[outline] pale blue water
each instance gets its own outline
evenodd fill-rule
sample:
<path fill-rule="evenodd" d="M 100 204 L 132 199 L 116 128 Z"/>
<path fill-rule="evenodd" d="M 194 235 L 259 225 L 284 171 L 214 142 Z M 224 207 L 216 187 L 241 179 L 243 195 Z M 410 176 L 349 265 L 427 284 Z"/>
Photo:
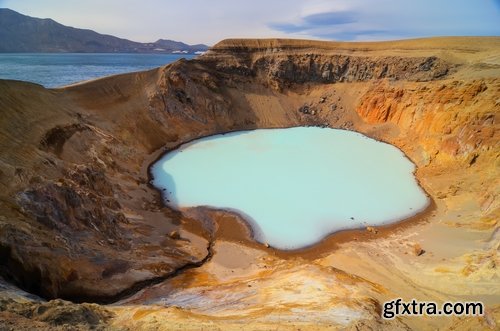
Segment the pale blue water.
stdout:
<path fill-rule="evenodd" d="M 173 62 L 181 58 L 191 59 L 196 55 L 176 54 L 105 54 L 101 53 L 97 54 L 49 53 L 38 53 L 34 54 L 28 53 L 11 54 L 11 53 L 0 54 L 0 79 L 10 79 L 27 81 L 37 83 L 49 87 L 58 87 L 86 80 L 122 73 L 147 70 Z"/>
<path fill-rule="evenodd" d="M 167 154 L 151 167 L 154 186 L 164 190 L 164 197 L 168 205 L 176 209 L 198 206 L 208 206 L 239 211 L 251 224 L 257 240 L 280 249 L 296 249 L 314 244 L 329 234 L 341 230 L 386 224 L 410 217 L 426 208 L 429 203 L 427 196 L 419 186 L 413 174 L 415 167 L 400 150 L 391 145 L 382 143 L 355 132 L 315 127 L 299 127 L 287 129 L 267 129 L 238 132 L 204 138 L 183 145 L 178 149 Z"/>

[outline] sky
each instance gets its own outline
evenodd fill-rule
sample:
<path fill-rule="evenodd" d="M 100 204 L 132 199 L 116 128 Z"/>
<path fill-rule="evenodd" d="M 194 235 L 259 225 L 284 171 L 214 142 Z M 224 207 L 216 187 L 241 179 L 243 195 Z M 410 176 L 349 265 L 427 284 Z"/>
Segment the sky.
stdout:
<path fill-rule="evenodd" d="M 29 16 L 53 19 L 62 24 L 80 28 L 86 28 L 102 33 L 141 42 L 151 42 L 161 38 L 186 42 L 191 44 L 200 43 L 211 45 L 225 38 L 290 38 L 359 41 L 400 39 L 431 36 L 462 35 L 500 36 L 500 0 L 308 0 L 118 0 L 0 0 L 0 8 L 9 8 Z"/>

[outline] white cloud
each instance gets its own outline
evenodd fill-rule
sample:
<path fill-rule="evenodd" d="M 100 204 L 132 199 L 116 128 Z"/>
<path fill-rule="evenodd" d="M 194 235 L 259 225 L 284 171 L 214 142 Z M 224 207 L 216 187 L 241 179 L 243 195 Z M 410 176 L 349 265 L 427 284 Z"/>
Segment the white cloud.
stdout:
<path fill-rule="evenodd" d="M 493 0 L 476 1 L 456 0 L 424 0 L 418 1 L 386 0 L 375 1 L 363 0 L 257 0 L 250 1 L 224 0 L 141 0 L 88 0 L 84 1 L 68 0 L 1 0 L 0 5 L 16 10 L 24 14 L 37 17 L 49 17 L 63 24 L 81 28 L 88 28 L 104 33 L 143 42 L 156 40 L 161 38 L 178 40 L 190 43 L 205 43 L 212 44 L 224 38 L 239 37 L 254 38 L 291 37 L 358 40 L 363 39 L 385 39 L 432 35 L 471 35 L 500 34 L 500 16 L 499 11 Z M 292 31 L 285 29 L 276 29 L 276 24 L 300 26 L 315 13 L 349 13 L 356 18 L 355 22 L 328 25 L 314 26 L 314 15 L 306 29 Z"/>

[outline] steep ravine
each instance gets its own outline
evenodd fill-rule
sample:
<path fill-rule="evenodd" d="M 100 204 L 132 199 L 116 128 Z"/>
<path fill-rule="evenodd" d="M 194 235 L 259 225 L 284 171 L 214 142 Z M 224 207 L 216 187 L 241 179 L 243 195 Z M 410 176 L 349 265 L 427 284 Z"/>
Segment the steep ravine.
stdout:
<path fill-rule="evenodd" d="M 416 238 L 400 240 L 410 247 L 418 237 L 427 245 L 424 257 L 394 255 L 395 235 L 406 238 L 405 229 L 381 235 L 369 234 L 367 240 L 348 241 L 332 250 L 331 256 L 324 252 L 308 261 L 310 266 L 333 267 L 350 276 L 339 276 L 339 286 L 355 275 L 386 290 L 377 294 L 369 290 L 372 300 L 382 300 L 391 288 L 419 282 L 410 270 L 427 270 L 422 279 L 433 279 L 439 293 L 452 293 L 442 277 L 467 288 L 466 292 L 477 297 L 492 291 L 486 281 L 497 274 L 498 257 L 494 247 L 499 243 L 494 231 L 500 216 L 498 175 L 499 149 L 498 125 L 500 82 L 500 38 L 438 38 L 409 41 L 376 43 L 337 43 L 278 40 L 227 40 L 216 45 L 206 55 L 190 61 L 181 61 L 152 71 L 115 76 L 50 91 L 34 84 L 0 80 L 0 149 L 0 271 L 5 278 L 30 292 L 49 298 L 109 302 L 179 274 L 200 275 L 212 270 L 211 248 L 231 242 L 276 256 L 265 264 L 268 270 L 298 270 L 296 257 L 282 259 L 266 248 L 225 234 L 226 217 L 208 211 L 201 219 L 196 217 L 201 211 L 184 215 L 163 206 L 159 194 L 148 183 L 148 166 L 163 151 L 198 137 L 224 132 L 244 129 L 316 125 L 355 130 L 400 147 L 418 167 L 417 178 L 438 205 L 423 225 L 415 225 L 411 233 L 418 233 Z M 434 231 L 447 232 L 442 228 L 450 227 L 450 243 L 462 238 L 490 238 L 486 245 L 464 239 L 453 249 L 443 249 L 435 239 L 426 239 L 425 234 Z M 391 275 L 389 271 L 359 268 L 368 261 L 377 261 L 400 271 Z M 182 288 L 195 288 L 200 276 L 192 276 Z M 377 247 L 385 258 L 366 255 Z M 352 303 L 368 310 L 363 297 Z M 440 266 L 438 259 L 447 259 L 450 265 Z M 421 293 L 437 295 L 432 288 Z M 418 286 L 407 292 L 418 295 Z M 223 284 L 213 280 L 214 288 Z M 196 265 L 198 271 L 186 270 Z"/>

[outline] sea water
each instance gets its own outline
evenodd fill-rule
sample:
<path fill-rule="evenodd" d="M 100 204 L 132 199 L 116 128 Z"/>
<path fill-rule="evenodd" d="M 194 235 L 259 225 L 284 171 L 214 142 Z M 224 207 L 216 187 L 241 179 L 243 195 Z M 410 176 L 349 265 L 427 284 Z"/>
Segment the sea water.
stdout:
<path fill-rule="evenodd" d="M 285 129 L 263 129 L 230 133 L 203 138 L 184 144 L 177 149 L 167 153 L 152 166 L 153 184 L 161 190 L 166 203 L 173 208 L 180 210 L 189 207 L 206 206 L 239 212 L 251 225 L 256 240 L 280 249 L 298 249 L 318 242 L 327 235 L 340 230 L 382 225 L 408 218 L 425 209 L 430 200 L 414 178 L 415 165 L 397 148 L 351 131 L 312 127 L 297 127 Z"/>
<path fill-rule="evenodd" d="M 176 61 L 181 58 L 191 59 L 196 55 L 178 54 L 133 54 L 101 53 L 5 53 L 0 55 L 0 79 L 9 79 L 27 81 L 37 83 L 49 87 L 58 87 L 82 81 L 101 77 L 129 72 L 147 70 L 167 64 Z"/>

